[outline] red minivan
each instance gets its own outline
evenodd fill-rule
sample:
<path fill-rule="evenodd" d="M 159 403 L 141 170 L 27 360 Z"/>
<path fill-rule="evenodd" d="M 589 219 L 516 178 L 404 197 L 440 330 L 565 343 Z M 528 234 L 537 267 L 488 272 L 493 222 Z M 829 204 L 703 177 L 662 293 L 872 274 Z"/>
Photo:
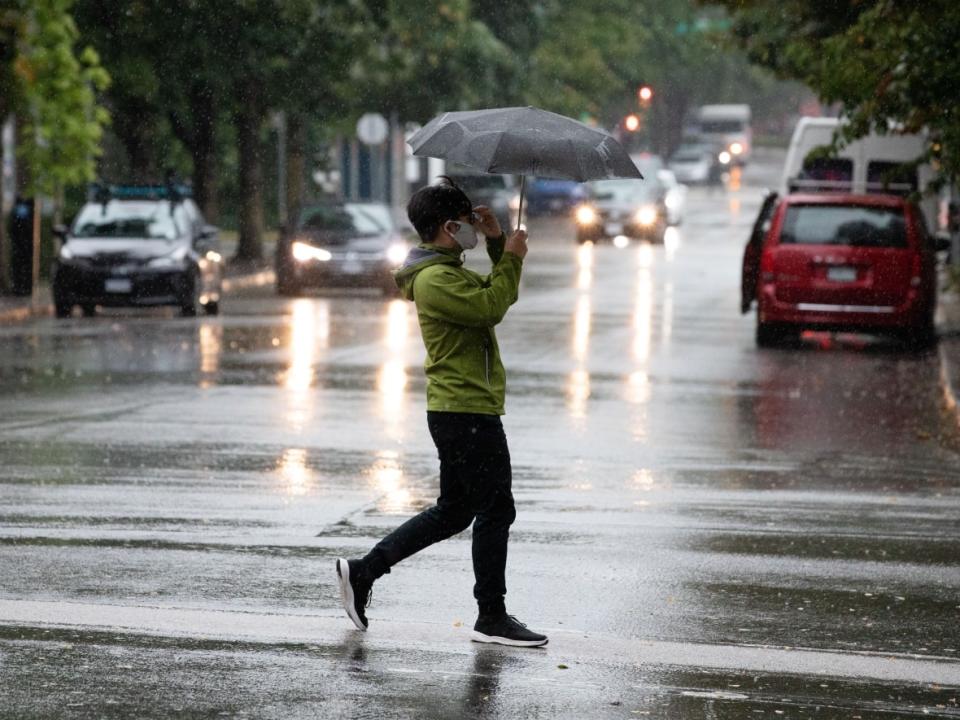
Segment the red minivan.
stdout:
<path fill-rule="evenodd" d="M 773 194 L 766 197 L 744 255 L 742 286 L 742 312 L 747 313 L 755 299 L 758 303 L 756 339 L 759 346 L 770 346 L 797 339 L 803 329 L 893 334 L 920 348 L 935 342 L 934 315 L 936 304 L 936 243 L 928 232 L 918 207 L 901 197 L 890 195 L 814 194 L 792 194 L 782 199 Z"/>

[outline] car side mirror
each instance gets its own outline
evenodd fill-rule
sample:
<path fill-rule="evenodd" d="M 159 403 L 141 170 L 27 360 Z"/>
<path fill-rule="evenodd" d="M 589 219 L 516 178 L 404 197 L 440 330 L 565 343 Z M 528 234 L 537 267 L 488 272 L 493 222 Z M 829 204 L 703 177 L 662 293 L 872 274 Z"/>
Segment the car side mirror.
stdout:
<path fill-rule="evenodd" d="M 52 234 L 56 237 L 65 242 L 69 231 L 67 226 L 61 223 L 59 223 L 52 226 Z"/>
<path fill-rule="evenodd" d="M 219 227 L 212 225 L 204 225 L 200 233 L 199 237 L 204 239 L 211 240 L 215 239 L 219 232 Z"/>

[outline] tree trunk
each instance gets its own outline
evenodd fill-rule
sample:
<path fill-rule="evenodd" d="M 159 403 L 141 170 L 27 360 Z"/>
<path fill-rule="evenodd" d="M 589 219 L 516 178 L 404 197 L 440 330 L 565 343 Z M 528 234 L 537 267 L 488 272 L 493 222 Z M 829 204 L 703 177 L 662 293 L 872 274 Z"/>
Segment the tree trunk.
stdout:
<path fill-rule="evenodd" d="M 194 168 L 193 182 L 195 199 L 202 210 L 207 221 L 214 224 L 218 219 L 219 206 L 216 182 L 217 178 L 216 137 L 216 119 L 214 115 L 213 99 L 210 93 L 204 93 L 196 97 L 193 110 L 196 128 L 191 152 Z"/>
<path fill-rule="evenodd" d="M 245 97 L 238 98 L 239 108 L 235 116 L 239 161 L 239 189 L 240 193 L 239 240 L 235 259 L 244 262 L 257 262 L 263 259 L 262 237 L 264 226 L 262 164 L 260 137 L 260 130 L 264 116 L 253 92 L 247 92 Z"/>
<path fill-rule="evenodd" d="M 294 223 L 303 205 L 305 196 L 306 156 L 306 129 L 303 116 L 297 113 L 289 113 L 287 121 L 287 142 L 286 146 L 287 164 L 286 195 L 287 225 Z"/>

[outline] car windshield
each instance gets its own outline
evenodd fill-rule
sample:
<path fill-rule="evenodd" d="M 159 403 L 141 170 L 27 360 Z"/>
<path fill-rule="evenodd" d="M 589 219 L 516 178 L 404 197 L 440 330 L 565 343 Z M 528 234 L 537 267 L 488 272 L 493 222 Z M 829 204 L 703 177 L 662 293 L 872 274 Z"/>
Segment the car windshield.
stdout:
<path fill-rule="evenodd" d="M 671 158 L 671 162 L 688 163 L 699 162 L 703 160 L 706 154 L 706 150 L 687 150 L 685 151 L 679 151 Z"/>
<path fill-rule="evenodd" d="M 375 206 L 366 206 L 362 204 L 345 204 L 343 205 L 324 205 L 305 208 L 301 213 L 298 228 L 310 234 L 324 238 L 371 237 L 389 232 L 383 213 Z"/>
<path fill-rule="evenodd" d="M 795 205 L 788 208 L 779 242 L 783 244 L 799 244 L 889 248 L 907 248 L 906 224 L 902 209 L 881 207 L 814 205 Z"/>
<path fill-rule="evenodd" d="M 742 120 L 719 119 L 714 120 L 701 120 L 700 127 L 701 132 L 710 134 L 727 133 L 735 133 L 742 132 L 744 128 L 744 124 Z"/>
<path fill-rule="evenodd" d="M 659 189 L 659 185 L 648 180 L 641 181 L 635 180 L 605 180 L 589 183 L 588 187 L 591 198 L 598 201 L 612 201 L 616 203 L 628 203 L 648 201 L 654 200 Z"/>
<path fill-rule="evenodd" d="M 84 207 L 75 221 L 73 235 L 78 238 L 116 238 L 157 239 L 174 240 L 181 234 L 180 230 L 171 213 L 170 204 L 166 201 L 148 203 L 111 201 L 105 204 L 89 204 Z"/>

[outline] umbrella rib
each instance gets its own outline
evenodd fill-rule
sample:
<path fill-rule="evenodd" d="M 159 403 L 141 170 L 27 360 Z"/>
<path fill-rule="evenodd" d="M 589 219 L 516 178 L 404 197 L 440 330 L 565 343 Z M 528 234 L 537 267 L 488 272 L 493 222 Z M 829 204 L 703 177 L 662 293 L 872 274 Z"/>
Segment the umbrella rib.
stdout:
<path fill-rule="evenodd" d="M 503 140 L 506 133 L 500 130 L 496 146 L 494 147 L 493 151 L 490 156 L 490 161 L 487 165 L 485 169 L 486 173 L 491 173 L 491 167 L 495 160 L 501 144 Z"/>
<path fill-rule="evenodd" d="M 576 151 L 576 147 L 574 142 L 571 138 L 566 141 L 569 144 L 571 152 L 575 160 L 577 169 L 577 175 L 576 179 L 580 182 L 583 182 L 585 178 L 585 174 L 582 167 L 579 154 Z"/>

